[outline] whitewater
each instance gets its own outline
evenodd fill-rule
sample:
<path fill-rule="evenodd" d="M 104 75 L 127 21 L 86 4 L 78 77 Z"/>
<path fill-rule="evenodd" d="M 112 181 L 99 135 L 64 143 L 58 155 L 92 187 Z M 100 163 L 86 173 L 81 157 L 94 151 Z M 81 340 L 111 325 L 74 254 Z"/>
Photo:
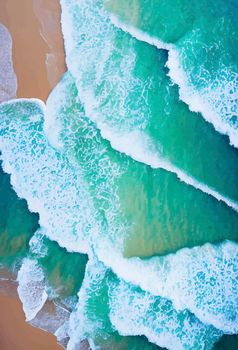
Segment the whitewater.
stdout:
<path fill-rule="evenodd" d="M 160 30 L 151 33 L 153 15 L 150 9 L 170 10 L 170 3 L 150 1 L 147 9 L 143 1 L 124 2 L 93 0 L 61 0 L 62 12 L 62 25 L 68 70 L 51 93 L 46 104 L 37 99 L 14 99 L 0 104 L 0 144 L 2 168 L 10 176 L 9 189 L 12 203 L 19 205 L 19 227 L 25 223 L 24 250 L 6 252 L 7 256 L 0 263 L 17 266 L 18 291 L 27 320 L 39 326 L 44 323 L 44 305 L 48 299 L 56 304 L 57 318 L 47 326 L 69 350 L 76 350 L 86 338 L 92 349 L 202 349 L 221 349 L 215 344 L 225 336 L 233 340 L 238 331 L 238 249 L 237 128 L 235 120 L 220 113 L 216 92 L 208 98 L 205 91 L 195 87 L 191 72 L 182 65 L 180 49 L 185 42 L 187 31 L 176 33 L 170 27 L 160 36 Z M 1 239 L 7 241 L 11 226 L 9 219 Z M 20 230 L 14 233 L 14 239 L 24 234 Z M 12 217 L 13 208 L 9 203 L 8 216 Z M 6 174 L 2 173 L 0 180 L 6 183 Z M 196 20 L 190 24 L 197 28 L 200 21 Z M 20 199 L 13 197 L 12 187 Z M 201 22 L 201 33 L 206 32 Z M 224 104 L 231 99 L 223 97 Z M 213 77 L 211 68 L 208 79 Z M 234 109 L 234 100 L 229 108 Z"/>

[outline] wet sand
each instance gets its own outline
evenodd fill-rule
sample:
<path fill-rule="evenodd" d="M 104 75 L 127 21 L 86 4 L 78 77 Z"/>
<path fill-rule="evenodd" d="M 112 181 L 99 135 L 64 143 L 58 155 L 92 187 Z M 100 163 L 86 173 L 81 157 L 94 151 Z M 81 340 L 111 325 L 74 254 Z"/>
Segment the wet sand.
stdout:
<path fill-rule="evenodd" d="M 59 80 L 65 69 L 65 59 L 63 41 L 60 22 L 60 5 L 58 0 L 22 0 L 18 1 L 14 0 L 0 0 L 0 22 L 4 24 L 8 29 L 12 37 L 13 45 L 13 63 L 18 82 L 17 97 L 32 97 L 39 98 L 45 101 L 49 93 Z"/>
<path fill-rule="evenodd" d="M 0 23 L 4 24 L 10 33 L 12 38 L 13 48 L 13 62 L 14 70 L 17 76 L 17 97 L 33 98 L 39 98 L 45 101 L 49 93 L 59 80 L 65 69 L 65 57 L 60 22 L 60 6 L 58 0 L 0 0 Z M 56 339 L 53 335 L 40 329 L 36 328 L 25 322 L 25 317 L 20 300 L 17 295 L 17 286 L 15 282 L 5 281 L 0 281 L 0 350 L 62 350 L 61 346 L 57 344 Z M 9 278 L 8 273 L 1 270 L 0 272 L 1 278 Z M 10 92 L 8 98 L 14 97 Z M 1 88 L 6 89 L 6 80 L 5 85 Z"/>
<path fill-rule="evenodd" d="M 7 281 L 0 281 L 0 350 L 62 350 L 61 346 L 57 344 L 56 339 L 53 335 L 49 333 L 34 327 L 25 322 L 25 317 L 21 303 L 17 296 L 16 283 Z"/>

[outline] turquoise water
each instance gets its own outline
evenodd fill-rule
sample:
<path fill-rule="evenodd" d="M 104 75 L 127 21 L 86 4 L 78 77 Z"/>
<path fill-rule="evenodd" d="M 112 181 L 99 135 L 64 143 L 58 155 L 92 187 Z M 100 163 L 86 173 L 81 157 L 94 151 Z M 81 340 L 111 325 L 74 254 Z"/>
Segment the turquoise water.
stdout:
<path fill-rule="evenodd" d="M 224 67 L 228 70 L 236 64 L 234 51 L 236 20 L 228 16 L 237 9 L 229 2 L 220 9 L 226 30 L 221 37 L 219 22 L 214 14 L 218 9 L 204 1 L 197 5 L 183 1 L 170 2 L 144 1 L 125 1 L 62 0 L 62 22 L 68 70 L 51 93 L 46 103 L 32 99 L 19 99 L 0 104 L 0 144 L 2 164 L 5 173 L 1 172 L 1 265 L 18 271 L 19 293 L 27 319 L 33 321 L 47 298 L 67 308 L 69 316 L 56 332 L 58 339 L 68 339 L 67 350 L 75 350 L 82 340 L 88 339 L 92 349 L 209 349 L 236 349 L 238 328 L 238 244 L 238 206 L 236 128 L 236 119 L 223 114 L 214 91 L 207 96 L 210 81 L 215 81 Z M 229 84 L 234 84 L 232 94 L 225 81 L 219 87 L 219 100 L 228 108 L 235 109 L 235 78 L 229 78 Z M 203 49 L 213 52 L 212 44 L 220 36 L 219 59 L 210 62 Z M 213 31 L 207 36 L 206 20 L 214 21 Z M 175 57 L 180 62 L 176 75 L 171 62 Z M 200 17 L 202 6 L 208 6 L 206 16 Z M 175 77 L 184 77 L 184 86 Z M 190 103 L 184 90 L 190 93 Z M 219 130 L 218 124 L 228 128 Z M 226 86 L 228 95 L 221 89 Z M 229 41 L 225 36 L 231 31 Z"/>
<path fill-rule="evenodd" d="M 31 214 L 28 209 L 26 201 L 19 199 L 10 184 L 10 176 L 3 172 L 2 168 L 0 168 L 0 267 L 9 267 L 13 272 L 17 272 L 21 264 L 22 259 L 29 250 L 29 241 L 38 227 L 38 214 Z"/>
<path fill-rule="evenodd" d="M 142 0 L 125 1 L 111 0 L 105 0 L 106 7 L 112 11 L 123 24 L 131 26 L 130 31 L 137 28 L 150 37 L 158 39 L 164 43 L 169 44 L 167 48 L 171 50 L 171 59 L 169 63 L 173 80 L 180 85 L 182 99 L 189 104 L 191 108 L 203 113 L 204 118 L 213 123 L 217 131 L 229 135 L 231 143 L 237 146 L 237 128 L 238 124 L 237 115 L 237 94 L 238 82 L 237 69 L 238 63 L 236 51 L 237 43 L 237 28 L 238 24 L 237 17 L 238 10 L 236 1 L 232 0 L 227 1 L 221 0 L 211 2 L 207 0 L 197 1 L 178 0 L 174 1 Z"/>

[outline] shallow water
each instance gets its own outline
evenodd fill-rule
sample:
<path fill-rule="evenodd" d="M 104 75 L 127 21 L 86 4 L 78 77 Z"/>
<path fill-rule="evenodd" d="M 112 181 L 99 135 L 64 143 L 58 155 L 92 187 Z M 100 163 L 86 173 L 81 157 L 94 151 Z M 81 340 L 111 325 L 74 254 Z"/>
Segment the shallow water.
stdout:
<path fill-rule="evenodd" d="M 213 124 L 207 122 L 207 115 L 201 107 L 196 114 L 190 110 L 193 106 L 184 97 L 184 91 L 171 68 L 171 54 L 179 53 L 180 66 L 187 75 L 191 96 L 194 90 L 217 113 L 215 94 L 208 97 L 197 77 L 196 61 L 201 61 L 201 51 L 189 57 L 186 38 L 194 35 L 194 45 L 204 48 L 205 22 L 215 10 L 212 6 L 204 18 L 198 16 L 205 1 L 195 7 L 185 1 L 177 1 L 172 8 L 170 2 L 144 1 L 121 2 L 108 1 L 84 0 L 62 0 L 62 25 L 65 42 L 68 71 L 50 95 L 45 106 L 40 100 L 15 100 L 0 105 L 0 146 L 4 172 L 9 173 L 15 193 L 9 184 L 9 175 L 1 172 L 1 264 L 18 271 L 19 293 L 27 319 L 34 323 L 47 299 L 65 309 L 56 333 L 59 340 L 68 343 L 67 349 L 73 350 L 86 338 L 93 349 L 224 349 L 236 349 L 238 328 L 237 286 L 238 258 L 238 225 L 237 148 L 229 144 L 228 132 L 217 128 L 217 121 L 222 121 L 236 132 L 236 125 L 221 113 Z M 236 26 L 236 20 L 228 21 L 228 13 L 232 5 L 228 4 L 226 10 L 221 10 L 227 32 Z M 204 55 L 204 66 L 211 81 L 219 60 L 208 65 L 208 56 Z M 220 33 L 216 26 L 218 22 L 214 19 L 214 28 L 210 38 Z M 223 63 L 232 52 L 229 48 L 227 55 L 219 56 Z M 224 48 L 227 40 L 223 39 L 220 49 Z M 198 32 L 202 41 L 196 43 Z M 193 65 L 194 71 L 189 70 L 188 64 Z M 229 43 L 236 38 L 231 34 Z M 221 100 L 228 103 L 229 96 Z"/>
<path fill-rule="evenodd" d="M 26 201 L 18 198 L 10 183 L 10 176 L 3 172 L 2 168 L 0 168 L 0 266 L 7 267 L 16 272 L 20 265 L 22 259 L 29 250 L 29 241 L 38 227 L 38 215 L 29 212 Z"/>
<path fill-rule="evenodd" d="M 238 82 L 237 69 L 238 64 L 236 51 L 237 43 L 237 32 L 238 24 L 237 17 L 238 9 L 236 1 L 232 0 L 226 1 L 220 0 L 213 3 L 207 0 L 198 1 L 176 0 L 178 1 L 139 0 L 131 1 L 128 5 L 128 1 L 105 0 L 106 6 L 123 22 L 139 29 L 150 37 L 156 38 L 169 45 L 169 49 L 177 52 L 172 54 L 170 63 L 171 75 L 176 83 L 180 85 L 182 99 L 189 104 L 191 108 L 202 112 L 204 118 L 212 123 L 218 131 L 229 135 L 231 143 L 237 147 L 237 93 Z"/>

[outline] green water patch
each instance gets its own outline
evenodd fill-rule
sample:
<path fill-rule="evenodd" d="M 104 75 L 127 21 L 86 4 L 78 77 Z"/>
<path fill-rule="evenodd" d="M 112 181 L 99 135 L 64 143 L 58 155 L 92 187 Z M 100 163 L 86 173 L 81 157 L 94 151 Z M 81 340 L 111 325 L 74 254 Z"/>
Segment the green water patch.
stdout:
<path fill-rule="evenodd" d="M 214 350 L 237 350 L 238 348 L 238 335 L 228 336 L 229 335 L 224 335 L 219 342 L 216 343 L 214 347 Z"/>
<path fill-rule="evenodd" d="M 142 337 L 136 336 L 132 337 L 126 336 L 119 336 L 121 335 L 115 333 L 114 335 L 110 335 L 107 339 L 100 338 L 102 339 L 95 339 L 94 342 L 95 345 L 100 347 L 100 349 L 107 350 L 162 350 L 162 348 L 154 344 L 148 342 L 148 341 L 145 337 L 141 336 Z"/>
<path fill-rule="evenodd" d="M 0 166 L 0 265 L 12 269 L 16 272 L 22 259 L 27 253 L 29 249 L 29 241 L 38 227 L 38 215 L 30 212 L 27 205 L 26 200 L 18 198 L 10 183 L 10 176 L 3 172 L 1 165 Z"/>
<path fill-rule="evenodd" d="M 156 349 L 156 346 L 145 342 L 145 338 L 136 336 L 143 334 L 153 343 L 172 349 L 177 345 L 182 349 L 190 348 L 197 349 L 212 349 L 212 343 L 219 338 L 220 332 L 208 325 L 204 325 L 193 315 L 186 311 L 178 312 L 174 310 L 171 302 L 162 298 L 154 296 L 143 291 L 139 288 L 121 280 L 99 262 L 90 260 L 87 266 L 84 281 L 78 296 L 79 300 L 77 306 L 71 316 L 69 322 L 69 334 L 70 338 L 69 349 L 71 349 L 80 342 L 84 338 L 92 339 L 95 345 L 103 349 L 111 348 L 116 349 L 140 349 L 143 345 L 147 349 Z M 127 337 L 122 339 L 122 335 Z M 129 335 L 134 335 L 134 337 L 129 337 Z M 121 336 L 118 336 L 118 331 Z"/>
<path fill-rule="evenodd" d="M 171 76 L 176 83 L 180 85 L 182 99 L 194 109 L 202 112 L 205 119 L 211 122 L 219 132 L 229 135 L 231 143 L 237 147 L 237 129 L 238 125 L 237 102 L 238 80 L 237 69 L 238 65 L 237 54 L 238 9 L 235 1 L 219 0 L 213 3 L 207 0 L 197 1 L 180 0 L 170 1 L 149 0 L 145 1 L 139 0 L 127 1 L 105 0 L 106 7 L 116 15 L 126 25 L 131 25 L 147 34 L 150 38 L 144 36 L 140 33 L 136 34 L 134 28 L 127 28 L 131 33 L 139 36 L 141 40 L 153 41 L 152 37 L 169 44 L 170 49 L 176 50 L 176 55 L 173 51 L 169 64 Z M 164 45 L 157 42 L 158 47 Z"/>
<path fill-rule="evenodd" d="M 51 298 L 59 297 L 63 299 L 71 296 L 75 296 L 80 288 L 84 279 L 85 267 L 88 260 L 87 255 L 72 252 L 68 252 L 65 248 L 60 247 L 57 242 L 53 242 L 39 232 L 35 236 L 33 241 L 31 241 L 31 254 L 32 258 L 37 259 L 38 265 L 42 267 L 46 280 L 46 285 L 50 288 L 48 293 Z"/>
<path fill-rule="evenodd" d="M 236 182 L 238 171 L 238 152 L 229 145 L 229 139 L 218 134 L 201 116 L 191 112 L 188 107 L 179 98 L 178 87 L 172 85 L 165 67 L 168 58 L 166 51 L 157 49 L 149 44 L 137 40 L 130 35 L 118 29 L 110 23 L 107 13 L 102 10 L 102 1 L 72 1 L 62 1 L 63 16 L 62 21 L 65 35 L 67 62 L 70 71 L 74 76 L 81 101 L 84 106 L 87 116 L 94 121 L 102 133 L 103 137 L 108 139 L 114 148 L 125 153 L 135 159 L 156 167 L 164 167 L 168 170 L 180 174 L 183 181 L 188 182 L 188 176 L 192 177 L 204 185 L 202 190 L 206 191 L 205 185 L 237 202 L 238 198 L 238 189 Z M 159 14 L 159 4 L 154 8 L 152 2 L 138 2 L 142 9 L 144 23 L 149 22 L 150 18 L 147 14 Z M 123 1 L 117 3 L 120 13 L 129 7 L 131 11 L 125 13 L 128 17 L 128 21 L 133 20 L 134 2 Z M 180 2 L 168 2 L 172 14 L 176 14 L 176 7 Z M 70 29 L 66 24 L 64 30 L 64 16 L 66 17 L 65 24 L 70 18 L 72 25 Z M 189 15 L 188 10 L 184 12 L 180 9 L 184 16 Z M 185 27 L 188 22 L 181 18 L 184 23 Z M 163 0 L 164 6 L 168 3 Z"/>
<path fill-rule="evenodd" d="M 116 244 L 123 245 L 124 257 L 136 256 L 146 257 L 158 254 L 165 254 L 186 246 L 190 247 L 208 242 L 218 242 L 224 239 L 237 240 L 238 216 L 236 212 L 221 202 L 178 180 L 174 174 L 139 163 L 113 149 L 108 141 L 102 138 L 98 129 L 85 115 L 82 107 L 77 98 L 77 90 L 71 77 L 67 74 L 52 94 L 47 103 L 46 123 L 48 123 L 47 134 L 50 140 L 55 136 L 55 126 L 57 126 L 58 134 L 58 142 L 61 151 L 66 155 L 74 167 L 79 167 L 89 188 L 97 216 L 97 221 L 102 222 L 102 233 L 107 235 Z M 71 91 L 70 98 L 67 91 Z"/>
<path fill-rule="evenodd" d="M 77 90 L 71 75 L 67 74 L 52 94 L 47 104 L 46 118 L 51 119 L 46 131 L 50 141 L 54 140 L 57 150 L 49 145 L 43 127 L 44 114 L 38 102 L 22 100 L 1 105 L 0 112 L 2 118 L 1 139 L 2 157 L 8 159 L 8 168 L 13 174 L 14 186 L 31 204 L 36 206 L 41 214 L 41 220 L 47 228 L 47 235 L 56 239 L 70 250 L 80 251 L 80 244 L 87 242 L 90 251 L 99 254 L 102 261 L 107 260 L 109 265 L 115 257 L 114 268 L 120 273 L 120 264 L 128 269 L 127 281 L 136 278 L 134 283 L 144 285 L 146 290 L 158 290 L 161 281 L 163 295 L 174 301 L 180 295 L 182 314 L 173 308 L 172 302 L 166 299 L 158 303 L 154 295 L 115 276 L 118 282 L 111 281 L 111 277 L 105 278 L 106 283 L 84 278 L 79 297 L 80 304 L 85 306 L 84 297 L 90 310 L 86 312 L 83 306 L 79 313 L 80 316 L 91 317 L 94 322 L 86 322 L 84 327 L 84 317 L 76 317 L 75 322 L 79 323 L 82 334 L 81 340 L 91 335 L 93 326 L 98 337 L 101 328 L 108 333 L 112 326 L 123 335 L 132 335 L 145 334 L 150 341 L 161 344 L 162 335 L 165 331 L 169 340 L 171 321 L 164 314 L 172 316 L 174 327 L 180 331 L 172 333 L 177 341 L 184 343 L 197 342 L 197 333 L 193 330 L 198 328 L 204 342 L 211 348 L 210 339 L 215 340 L 222 333 L 207 325 L 217 323 L 220 330 L 228 322 L 235 331 L 236 309 L 227 310 L 224 300 L 229 299 L 229 305 L 236 305 L 235 289 L 231 295 L 225 291 L 219 298 L 219 289 L 223 281 L 222 269 L 225 269 L 224 279 L 229 281 L 230 289 L 235 285 L 236 253 L 236 244 L 229 243 L 183 251 L 171 256 L 158 258 L 146 261 L 138 259 L 130 260 L 123 259 L 121 255 L 147 257 L 160 254 L 167 249 L 175 249 L 199 240 L 193 233 L 199 233 L 203 243 L 209 238 L 209 232 L 205 232 L 203 220 L 199 221 L 200 215 L 210 221 L 211 227 L 215 227 L 213 240 L 218 238 L 216 233 L 236 235 L 237 213 L 226 205 L 178 180 L 174 174 L 142 164 L 113 149 L 108 141 L 103 138 L 95 125 L 86 115 L 77 94 Z M 90 290 L 95 294 L 100 283 L 99 304 L 90 298 L 87 292 L 83 295 L 84 283 L 94 283 Z M 49 258 L 42 254 L 42 266 L 53 271 L 58 259 Z M 171 225 L 177 223 L 177 238 L 172 230 L 168 233 L 168 229 L 157 231 L 157 227 L 164 224 Z M 176 260 L 184 278 L 176 280 L 170 270 L 175 267 Z M 65 272 L 59 267 L 52 275 L 52 281 Z M 164 279 L 167 273 L 170 273 L 172 290 Z M 131 279 L 130 265 L 139 274 Z M 183 269 L 183 261 L 178 258 L 184 256 L 189 265 Z M 101 278 L 100 265 L 95 267 L 97 276 Z M 204 323 L 189 312 L 186 308 L 193 310 Z M 127 328 L 128 314 L 136 318 L 129 318 L 131 327 Z M 156 281 L 156 285 L 147 283 L 151 273 L 152 282 Z M 185 220 L 192 233 L 191 236 L 186 226 L 182 226 Z M 148 231 L 144 232 L 146 220 L 148 220 Z M 219 270 L 217 286 L 214 277 Z M 135 245 L 128 245 L 135 238 Z M 192 316 L 192 323 L 185 321 Z M 90 221 L 93 212 L 95 221 Z M 110 292 L 110 303 L 108 303 L 108 292 Z M 159 320 L 163 323 L 163 328 L 158 324 Z M 96 316 L 90 311 L 96 309 Z M 52 247 L 52 257 L 56 247 Z M 135 309 L 139 301 L 140 309 Z M 123 300 L 125 307 L 120 307 Z M 62 278 L 58 285 L 64 283 Z M 138 220 L 141 226 L 136 226 Z M 68 265 L 74 266 L 74 261 Z"/>

